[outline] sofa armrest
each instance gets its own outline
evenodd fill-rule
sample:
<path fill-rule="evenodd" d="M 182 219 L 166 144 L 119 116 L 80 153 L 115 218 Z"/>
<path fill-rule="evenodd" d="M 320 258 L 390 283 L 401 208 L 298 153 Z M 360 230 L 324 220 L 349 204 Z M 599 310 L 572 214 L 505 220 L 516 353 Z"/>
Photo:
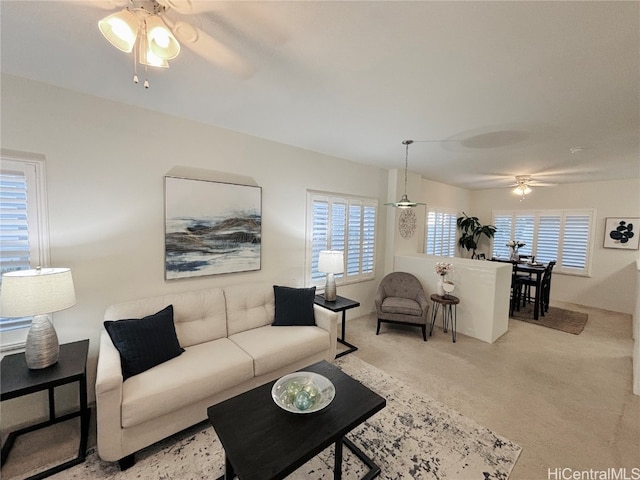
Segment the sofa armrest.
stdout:
<path fill-rule="evenodd" d="M 318 305 L 314 305 L 314 315 L 317 326 L 329 332 L 331 349 L 327 357 L 327 361 L 333 362 L 334 361 L 337 349 L 337 334 L 338 312 L 334 312 Z"/>
<path fill-rule="evenodd" d="M 96 396 L 97 438 L 98 449 L 100 457 L 107 461 L 115 461 L 122 458 L 121 412 L 123 384 L 120 355 L 107 333 L 104 329 L 101 333 L 99 354 L 98 358 L 95 391 Z"/>

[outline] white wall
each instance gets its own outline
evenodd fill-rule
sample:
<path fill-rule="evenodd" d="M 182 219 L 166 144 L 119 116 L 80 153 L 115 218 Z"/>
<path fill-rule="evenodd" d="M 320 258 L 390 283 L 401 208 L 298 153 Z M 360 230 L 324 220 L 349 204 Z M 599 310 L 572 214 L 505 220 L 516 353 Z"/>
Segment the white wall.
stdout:
<path fill-rule="evenodd" d="M 54 323 L 62 343 L 85 338 L 90 338 L 89 385 L 94 383 L 99 334 L 105 308 L 111 304 L 142 297 L 245 282 L 262 281 L 302 287 L 304 281 L 306 190 L 310 189 L 380 198 L 382 205 L 387 193 L 387 171 L 380 169 L 217 128 L 10 76 L 2 75 L 2 148 L 43 154 L 46 159 L 52 265 L 71 267 L 76 287 L 77 306 L 54 315 Z M 163 176 L 176 165 L 214 170 L 252 177 L 262 188 L 262 267 L 260 271 L 169 281 L 164 280 L 164 209 Z M 373 298 L 384 269 L 383 254 L 384 250 L 386 209 L 380 206 L 378 237 L 377 279 L 339 288 L 339 294 L 361 301 L 362 307 L 349 312 L 350 319 L 374 310 Z M 274 118 L 274 121 L 292 121 L 296 119 Z"/>
<path fill-rule="evenodd" d="M 512 210 L 557 209 L 573 209 L 588 208 L 596 210 L 595 232 L 591 274 L 590 278 L 558 274 L 554 276 L 551 299 L 630 314 L 634 312 L 636 299 L 635 282 L 636 270 L 635 263 L 640 257 L 639 250 L 607 249 L 603 248 L 605 217 L 640 217 L 640 178 L 625 180 L 571 184 L 553 187 L 538 187 L 522 202 L 507 189 L 471 191 L 472 212 L 466 212 L 479 217 L 482 223 L 491 223 L 493 209 Z"/>

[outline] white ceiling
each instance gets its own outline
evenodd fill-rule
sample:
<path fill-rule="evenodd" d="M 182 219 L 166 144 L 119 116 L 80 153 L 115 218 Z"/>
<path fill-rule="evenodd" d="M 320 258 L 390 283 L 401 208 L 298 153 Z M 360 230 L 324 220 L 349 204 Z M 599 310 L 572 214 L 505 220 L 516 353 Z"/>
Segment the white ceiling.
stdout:
<path fill-rule="evenodd" d="M 409 150 L 409 169 L 429 179 L 470 189 L 508 186 L 516 175 L 529 174 L 541 182 L 568 183 L 640 177 L 640 3 L 561 1 L 462 2 L 402 1 L 194 2 L 209 12 L 181 16 L 174 10 L 169 18 L 187 20 L 220 42 L 209 47 L 209 61 L 185 47 L 169 69 L 149 71 L 150 90 L 132 83 L 133 57 L 115 49 L 98 33 L 97 20 L 120 9 L 112 5 L 118 1 L 5 1 L 0 2 L 1 71 L 331 155 L 384 168 L 404 168 L 404 139 L 416 140 Z"/>

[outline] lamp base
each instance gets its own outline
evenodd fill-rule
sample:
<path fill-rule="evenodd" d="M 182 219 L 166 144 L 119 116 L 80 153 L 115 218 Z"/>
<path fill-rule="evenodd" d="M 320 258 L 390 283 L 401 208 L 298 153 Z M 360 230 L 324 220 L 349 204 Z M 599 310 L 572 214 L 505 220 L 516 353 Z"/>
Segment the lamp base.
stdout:
<path fill-rule="evenodd" d="M 48 315 L 34 315 L 31 326 L 27 336 L 25 351 L 25 357 L 27 365 L 29 369 L 42 369 L 50 366 L 54 364 L 58 361 L 59 351 L 59 343 L 56 331 L 50 320 Z"/>
<path fill-rule="evenodd" d="M 334 276 L 332 273 L 328 273 L 326 277 L 326 281 L 325 285 L 324 296 L 325 300 L 331 302 L 336 301 L 336 285 Z"/>

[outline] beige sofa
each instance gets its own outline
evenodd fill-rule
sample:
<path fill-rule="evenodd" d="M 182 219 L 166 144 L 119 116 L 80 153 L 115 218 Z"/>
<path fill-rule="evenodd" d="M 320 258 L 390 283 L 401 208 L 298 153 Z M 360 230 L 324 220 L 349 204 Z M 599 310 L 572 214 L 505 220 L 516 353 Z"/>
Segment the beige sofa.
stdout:
<path fill-rule="evenodd" d="M 268 284 L 248 284 L 148 298 L 110 306 L 105 313 L 105 320 L 140 318 L 157 312 L 169 305 L 173 305 L 175 328 L 179 343 L 185 351 L 179 356 L 123 381 L 119 354 L 106 330 L 102 331 L 96 378 L 97 434 L 98 454 L 105 461 L 119 461 L 122 469 L 133 465 L 135 452 L 160 440 L 206 419 L 207 407 L 321 360 L 333 361 L 335 357 L 338 314 L 314 305 L 315 326 L 273 326 L 275 304 L 273 286 Z"/>

